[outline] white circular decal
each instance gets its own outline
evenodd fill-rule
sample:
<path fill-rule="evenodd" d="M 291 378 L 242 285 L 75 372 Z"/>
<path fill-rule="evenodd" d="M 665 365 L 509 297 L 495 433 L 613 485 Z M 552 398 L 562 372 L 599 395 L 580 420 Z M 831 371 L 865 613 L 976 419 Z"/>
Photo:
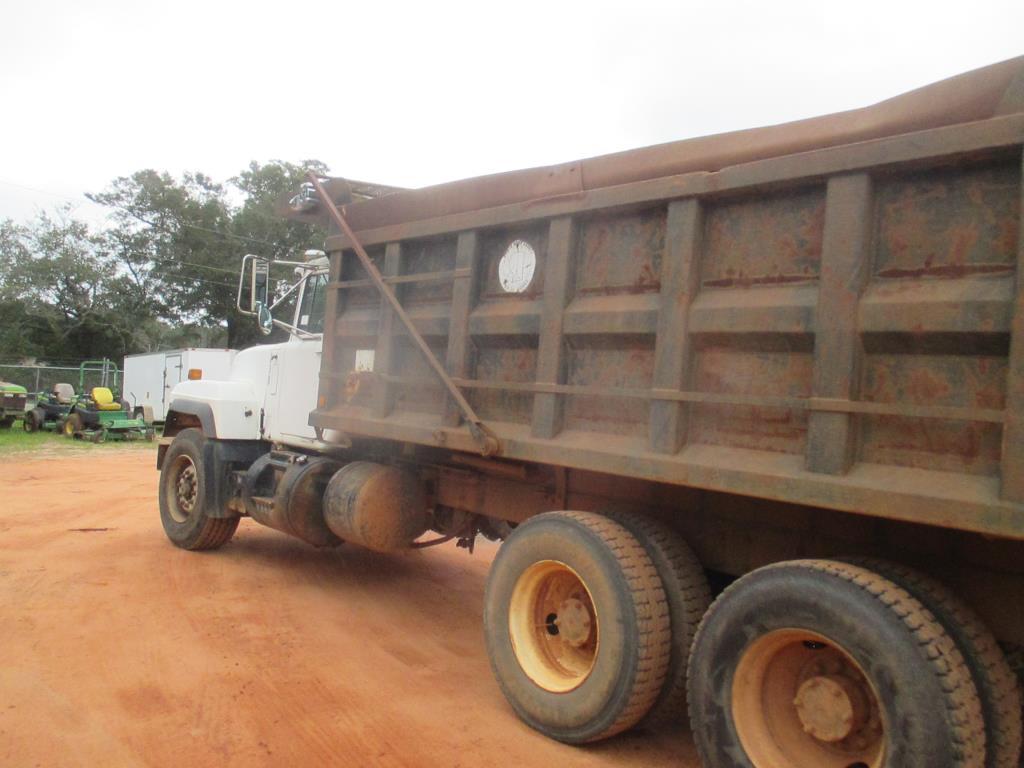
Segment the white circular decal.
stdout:
<path fill-rule="evenodd" d="M 523 240 L 514 240 L 507 248 L 499 262 L 498 269 L 499 282 L 503 290 L 508 293 L 521 293 L 525 291 L 531 282 L 534 275 L 536 264 L 536 257 L 535 252 L 531 245 Z"/>

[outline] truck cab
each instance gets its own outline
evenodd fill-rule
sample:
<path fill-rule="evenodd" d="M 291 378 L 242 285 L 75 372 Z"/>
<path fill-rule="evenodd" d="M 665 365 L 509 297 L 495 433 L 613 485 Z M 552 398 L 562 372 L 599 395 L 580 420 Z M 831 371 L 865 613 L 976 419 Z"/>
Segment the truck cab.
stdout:
<path fill-rule="evenodd" d="M 239 288 L 238 307 L 242 313 L 259 317 L 261 330 L 268 335 L 276 326 L 288 332 L 287 340 L 278 343 L 257 345 L 241 351 L 235 356 L 227 379 L 188 378 L 176 385 L 170 395 L 163 449 L 181 428 L 198 425 L 208 437 L 225 440 L 263 441 L 275 444 L 313 447 L 322 446 L 309 422 L 309 413 L 314 409 L 322 348 L 328 263 L 321 251 L 308 251 L 302 262 L 274 262 L 294 269 L 294 280 L 273 303 L 267 291 L 270 262 L 263 262 L 254 257 L 245 257 Z M 243 305 L 243 294 L 247 284 L 250 300 Z M 273 316 L 283 309 L 289 313 L 282 319 Z"/>

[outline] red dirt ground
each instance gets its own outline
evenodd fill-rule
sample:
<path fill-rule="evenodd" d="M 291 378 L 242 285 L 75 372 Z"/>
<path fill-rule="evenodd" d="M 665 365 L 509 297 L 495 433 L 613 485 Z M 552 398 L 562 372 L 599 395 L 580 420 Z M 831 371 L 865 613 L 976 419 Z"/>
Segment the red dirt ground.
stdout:
<path fill-rule="evenodd" d="M 481 629 L 482 593 L 493 546 L 481 547 L 473 557 L 451 545 L 399 555 L 377 555 L 350 546 L 322 552 L 245 519 L 233 541 L 216 553 L 188 553 L 174 548 L 162 535 L 155 496 L 157 476 L 151 451 L 107 450 L 61 458 L 5 457 L 0 465 L 0 763 L 6 766 L 218 765 L 463 766 L 697 766 L 694 749 L 682 725 L 676 732 L 632 733 L 584 749 L 565 746 L 541 737 L 518 721 L 502 697 L 489 669 Z"/>

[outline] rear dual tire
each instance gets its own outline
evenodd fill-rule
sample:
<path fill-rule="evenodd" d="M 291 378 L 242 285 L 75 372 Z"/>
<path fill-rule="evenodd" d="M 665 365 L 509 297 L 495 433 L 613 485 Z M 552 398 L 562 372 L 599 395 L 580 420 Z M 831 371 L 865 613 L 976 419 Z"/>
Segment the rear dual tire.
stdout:
<path fill-rule="evenodd" d="M 669 611 L 671 631 L 670 661 L 663 687 L 650 711 L 641 721 L 643 726 L 659 726 L 684 721 L 686 717 L 686 678 L 690 648 L 699 625 L 711 602 L 711 592 L 705 572 L 694 552 L 677 532 L 664 523 L 647 515 L 625 511 L 612 511 L 604 513 L 631 532 L 651 558 L 663 586 Z"/>
<path fill-rule="evenodd" d="M 756 570 L 736 581 L 713 604 L 697 633 L 689 663 L 689 703 L 691 724 L 703 764 L 708 768 L 978 768 L 985 765 L 985 731 L 980 701 L 970 671 L 956 645 L 938 620 L 906 590 L 870 570 L 846 563 L 810 560 L 781 563 Z"/>
<path fill-rule="evenodd" d="M 1022 731 L 1021 696 L 1016 676 L 992 633 L 977 614 L 949 589 L 936 580 L 907 566 L 873 557 L 842 558 L 846 562 L 873 571 L 903 588 L 919 601 L 938 620 L 960 650 L 977 690 L 985 724 L 986 768 L 1018 768 L 1021 759 Z"/>
<path fill-rule="evenodd" d="M 657 570 L 648 552 L 624 526 L 602 515 L 578 512 L 555 512 L 536 516 L 517 528 L 500 549 L 491 568 L 485 593 L 484 630 L 492 669 L 504 695 L 521 719 L 545 735 L 567 743 L 586 743 L 613 735 L 635 725 L 648 713 L 662 690 L 669 666 L 671 643 L 669 608 Z"/>

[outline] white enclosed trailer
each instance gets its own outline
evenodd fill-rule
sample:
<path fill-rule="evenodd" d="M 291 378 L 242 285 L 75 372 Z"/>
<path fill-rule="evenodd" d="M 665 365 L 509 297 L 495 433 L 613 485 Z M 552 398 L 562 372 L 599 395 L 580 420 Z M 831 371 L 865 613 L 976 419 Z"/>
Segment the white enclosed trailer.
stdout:
<path fill-rule="evenodd" d="M 191 369 L 199 370 L 203 378 L 221 379 L 228 378 L 236 350 L 217 348 L 184 348 L 174 350 L 126 356 L 124 360 L 122 393 L 136 415 L 141 415 L 146 407 L 152 408 L 152 420 L 159 422 L 164 421 L 171 391 L 180 381 L 187 379 Z"/>

